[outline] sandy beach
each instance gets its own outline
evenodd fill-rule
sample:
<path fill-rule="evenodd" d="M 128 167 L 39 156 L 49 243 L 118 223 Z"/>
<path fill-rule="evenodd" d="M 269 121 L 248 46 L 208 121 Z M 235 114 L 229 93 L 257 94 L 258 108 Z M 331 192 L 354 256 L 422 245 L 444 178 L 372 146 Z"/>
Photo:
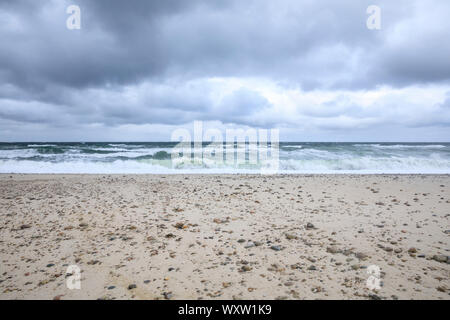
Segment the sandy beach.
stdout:
<path fill-rule="evenodd" d="M 278 176 L 238 175 L 16 175 L 2 174 L 0 178 L 0 299 L 450 299 L 450 175 L 284 175 Z M 81 271 L 81 289 L 68 289 L 66 283 L 68 278 L 67 267 L 75 264 Z M 374 281 L 381 287 L 372 291 L 366 284 L 374 265 L 381 271 Z"/>

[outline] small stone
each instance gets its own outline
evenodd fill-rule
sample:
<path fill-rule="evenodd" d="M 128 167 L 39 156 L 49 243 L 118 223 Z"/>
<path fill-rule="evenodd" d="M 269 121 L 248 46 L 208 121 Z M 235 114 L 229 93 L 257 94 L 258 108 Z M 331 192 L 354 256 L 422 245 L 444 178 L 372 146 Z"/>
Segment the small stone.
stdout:
<path fill-rule="evenodd" d="M 351 249 L 344 249 L 342 252 L 343 255 L 348 256 L 354 253 L 353 252 Z"/>
<path fill-rule="evenodd" d="M 308 267 L 308 270 L 313 271 L 317 270 L 317 269 L 314 265 L 310 265 L 312 266 Z"/>
<path fill-rule="evenodd" d="M 245 265 L 241 267 L 241 271 L 246 272 L 253 270 L 251 269 L 253 268 L 247 265 Z"/>
<path fill-rule="evenodd" d="M 281 246 L 277 245 L 274 245 L 270 247 L 272 250 L 278 251 L 282 250 Z"/>
<path fill-rule="evenodd" d="M 317 287 L 315 287 L 310 290 L 314 293 L 318 293 L 323 291 L 323 288 L 319 286 Z"/>
<path fill-rule="evenodd" d="M 20 228 L 21 230 L 31 228 L 31 225 L 29 224 L 24 224 L 20 226 Z"/>
<path fill-rule="evenodd" d="M 334 246 L 330 246 L 332 247 L 327 247 L 327 252 L 330 253 L 335 254 L 340 253 L 343 251 L 338 248 Z"/>
<path fill-rule="evenodd" d="M 413 247 L 412 247 L 408 249 L 408 253 L 412 254 L 413 253 L 417 253 L 417 249 Z"/>
<path fill-rule="evenodd" d="M 306 259 L 311 262 L 314 263 L 317 261 L 315 258 L 311 257 L 307 257 Z"/>
<path fill-rule="evenodd" d="M 255 244 L 251 241 L 250 241 L 243 247 L 246 248 L 250 248 L 255 246 Z"/>
<path fill-rule="evenodd" d="M 181 222 L 179 222 L 175 224 L 174 227 L 178 229 L 183 229 L 185 226 L 185 224 Z"/>
<path fill-rule="evenodd" d="M 368 257 L 368 255 L 364 253 L 360 252 L 356 253 L 355 252 L 355 257 L 361 260 L 366 260 Z"/>
<path fill-rule="evenodd" d="M 283 284 L 286 286 L 291 286 L 295 283 L 289 281 Z"/>
<path fill-rule="evenodd" d="M 164 292 L 163 295 L 165 299 L 170 300 L 173 296 L 173 294 L 169 292 L 170 293 Z"/>
<path fill-rule="evenodd" d="M 222 219 L 216 218 L 212 220 L 214 221 L 212 222 L 219 224 L 227 223 L 229 221 L 227 217 L 227 219 Z"/>
<path fill-rule="evenodd" d="M 131 284 L 128 286 L 128 290 L 134 289 L 138 287 L 137 286 L 136 284 Z"/>
<path fill-rule="evenodd" d="M 150 283 L 150 280 L 144 280 L 144 284 L 146 284 Z"/>
<path fill-rule="evenodd" d="M 301 270 L 302 268 L 300 263 L 295 263 L 297 264 L 293 264 L 289 267 L 293 270 L 294 270 L 298 269 Z"/>
<path fill-rule="evenodd" d="M 433 260 L 438 261 L 436 262 L 446 263 L 448 259 L 448 257 L 444 255 L 434 255 L 433 258 Z"/>
<path fill-rule="evenodd" d="M 307 223 L 306 225 L 306 229 L 315 229 L 315 226 L 311 223 Z"/>
<path fill-rule="evenodd" d="M 245 239 L 240 239 L 239 238 L 238 243 L 242 243 L 245 242 Z"/>
<path fill-rule="evenodd" d="M 46 267 L 51 267 L 55 265 L 51 263 L 49 264 L 47 264 Z"/>
<path fill-rule="evenodd" d="M 287 233 L 286 235 L 285 233 L 286 239 L 291 240 L 295 240 L 299 238 L 295 235 Z"/>
<path fill-rule="evenodd" d="M 107 289 L 110 290 L 114 289 L 116 287 L 114 286 L 108 286 Z"/>

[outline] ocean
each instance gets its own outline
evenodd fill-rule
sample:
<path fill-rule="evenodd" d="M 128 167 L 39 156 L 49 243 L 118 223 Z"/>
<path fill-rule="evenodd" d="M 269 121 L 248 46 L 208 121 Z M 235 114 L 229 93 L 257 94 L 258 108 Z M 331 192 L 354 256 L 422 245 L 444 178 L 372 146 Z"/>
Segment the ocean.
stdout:
<path fill-rule="evenodd" d="M 0 143 L 0 173 L 81 173 L 116 174 L 139 173 L 160 174 L 185 173 L 260 173 L 259 167 L 227 164 L 222 161 L 208 161 L 183 163 L 172 166 L 171 153 L 176 143 L 172 142 L 122 143 L 103 143 Z M 398 173 L 409 174 L 450 174 L 450 143 L 329 143 L 281 142 L 279 146 L 279 173 L 320 174 L 352 173 L 359 174 Z"/>

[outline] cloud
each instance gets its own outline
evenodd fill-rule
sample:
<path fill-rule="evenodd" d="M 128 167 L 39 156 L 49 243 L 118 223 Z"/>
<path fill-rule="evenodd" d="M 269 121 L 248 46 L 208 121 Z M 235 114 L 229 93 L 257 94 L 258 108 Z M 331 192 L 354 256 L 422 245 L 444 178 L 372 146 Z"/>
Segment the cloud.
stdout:
<path fill-rule="evenodd" d="M 446 39 L 450 24 L 446 14 L 450 9 L 450 4 L 444 1 L 379 1 L 382 15 L 382 29 L 375 31 L 366 29 L 366 9 L 373 1 L 299 1 L 295 0 L 205 1 L 155 1 L 137 0 L 132 2 L 99 0 L 56 1 L 36 2 L 7 0 L 0 3 L 0 91 L 0 140 L 15 139 L 14 126 L 21 124 L 30 128 L 30 135 L 51 133 L 56 137 L 63 135 L 59 128 L 94 128 L 93 139 L 98 136 L 98 127 L 113 128 L 136 126 L 175 126 L 201 120 L 230 125 L 280 127 L 289 132 L 309 130 L 321 136 L 339 131 L 353 141 L 377 127 L 391 126 L 389 130 L 411 132 L 412 128 L 440 128 L 434 136 L 440 135 L 448 126 L 448 99 L 444 94 L 450 90 L 450 45 Z M 82 30 L 66 30 L 66 9 L 71 3 L 81 7 Z"/>

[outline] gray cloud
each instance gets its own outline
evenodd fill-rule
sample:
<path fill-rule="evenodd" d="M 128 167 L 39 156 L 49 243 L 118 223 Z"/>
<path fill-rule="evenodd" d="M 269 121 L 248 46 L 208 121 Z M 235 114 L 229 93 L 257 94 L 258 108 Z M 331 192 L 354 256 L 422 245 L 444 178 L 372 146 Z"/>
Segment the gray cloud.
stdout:
<path fill-rule="evenodd" d="M 448 118 L 437 115 L 447 109 L 448 101 L 432 101 L 419 112 L 419 119 L 412 116 L 400 122 L 395 118 L 406 113 L 397 103 L 406 101 L 398 99 L 374 101 L 369 111 L 343 92 L 360 92 L 375 91 L 385 87 L 402 89 L 415 87 L 448 88 L 450 77 L 450 44 L 446 39 L 450 24 L 445 12 L 450 12 L 450 3 L 443 1 L 377 1 L 382 10 L 382 30 L 374 31 L 366 29 L 366 8 L 374 1 L 299 1 L 295 0 L 207 1 L 126 1 L 88 0 L 35 2 L 6 0 L 0 3 L 0 88 L 0 117 L 5 127 L 15 123 L 42 123 L 48 128 L 95 124 L 107 126 L 158 124 L 176 125 L 196 120 L 205 120 L 256 126 L 296 126 L 296 121 L 305 121 L 319 129 L 330 128 L 367 127 L 390 123 L 405 127 L 424 126 L 448 126 Z M 334 93 L 334 98 L 325 103 L 320 102 L 306 106 L 299 101 L 295 111 L 283 112 L 283 99 L 276 103 L 268 98 L 274 94 L 252 85 L 252 81 L 268 81 L 290 95 L 290 91 Z M 70 4 L 79 4 L 82 14 L 82 30 L 65 29 L 66 7 Z M 210 79 L 248 82 L 230 88 L 217 85 Z"/>

